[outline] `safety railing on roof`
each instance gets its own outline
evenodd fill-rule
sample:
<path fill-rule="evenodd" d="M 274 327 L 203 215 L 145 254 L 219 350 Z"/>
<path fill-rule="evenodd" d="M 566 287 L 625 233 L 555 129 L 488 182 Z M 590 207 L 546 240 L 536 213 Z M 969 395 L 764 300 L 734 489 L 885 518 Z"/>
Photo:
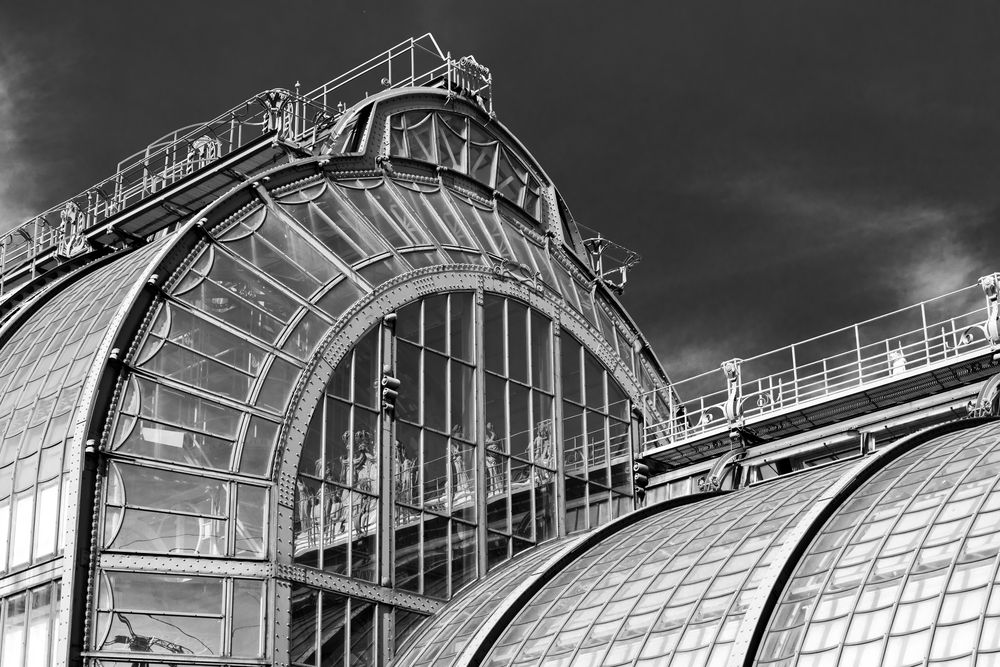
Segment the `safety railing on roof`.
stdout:
<path fill-rule="evenodd" d="M 381 90 L 417 86 L 433 86 L 475 97 L 492 115 L 491 78 L 489 70 L 470 56 L 455 60 L 441 50 L 431 33 L 404 41 L 304 95 L 299 90 L 275 89 L 260 93 L 207 122 L 183 127 L 149 144 L 146 148 L 119 162 L 117 172 L 74 197 L 51 208 L 0 236 L 0 297 L 5 293 L 4 276 L 31 264 L 53 252 L 67 257 L 87 249 L 85 234 L 126 209 L 258 139 L 269 135 L 307 147 L 314 145 L 322 132 L 335 124 L 351 104 Z"/>
<path fill-rule="evenodd" d="M 1000 345 L 997 293 L 1000 273 L 981 278 L 978 283 L 896 311 L 754 357 L 725 361 L 721 367 L 672 384 L 673 391 L 658 389 L 643 396 L 644 416 L 643 450 L 676 447 L 716 431 L 730 429 L 780 413 L 887 383 L 989 352 Z"/>

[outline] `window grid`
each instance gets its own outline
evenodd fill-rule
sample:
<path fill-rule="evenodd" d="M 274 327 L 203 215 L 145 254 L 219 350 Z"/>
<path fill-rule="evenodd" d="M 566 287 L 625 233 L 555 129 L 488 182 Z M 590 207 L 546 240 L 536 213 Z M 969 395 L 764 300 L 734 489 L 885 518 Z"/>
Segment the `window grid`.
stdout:
<path fill-rule="evenodd" d="M 561 341 L 561 361 L 563 396 L 563 457 L 567 500 L 566 517 L 567 533 L 586 530 L 632 510 L 632 472 L 629 403 L 626 395 L 592 353 L 570 335 L 564 334 Z"/>
<path fill-rule="evenodd" d="M 484 297 L 485 344 L 487 511 L 491 545 L 490 563 L 500 562 L 533 544 L 554 537 L 554 481 L 556 464 L 552 429 L 554 396 L 552 322 L 518 301 L 486 293 Z"/>
<path fill-rule="evenodd" d="M 396 497 L 395 528 L 396 551 L 395 562 L 397 586 L 420 593 L 446 598 L 477 575 L 477 451 L 477 403 L 474 396 L 476 364 L 474 294 L 468 291 L 426 297 L 399 310 L 395 324 L 397 371 L 401 384 L 396 410 L 396 433 L 393 454 L 393 478 Z"/>
<path fill-rule="evenodd" d="M 468 175 L 500 193 L 511 202 L 520 207 L 533 217 L 538 218 L 541 195 L 541 186 L 538 180 L 511 150 L 472 119 L 455 113 L 419 110 L 400 113 L 391 117 L 389 123 L 391 155 L 411 158 L 440 165 Z"/>
<path fill-rule="evenodd" d="M 985 628 L 991 617 L 985 612 L 990 587 L 996 580 L 997 526 L 986 523 L 978 532 L 972 522 L 1000 504 L 1000 490 L 995 489 L 1000 468 L 997 426 L 988 425 L 929 441 L 889 464 L 864 486 L 833 516 L 812 544 L 787 585 L 763 641 L 758 663 L 767 664 L 796 660 L 795 654 L 805 654 L 799 663 L 815 659 L 848 660 L 858 656 L 892 663 L 928 657 L 930 664 L 961 658 L 975 650 L 976 629 Z M 956 631 L 965 639 L 955 641 Z"/>
<path fill-rule="evenodd" d="M 315 413 L 308 429 L 297 481 L 294 550 L 296 562 L 328 571 L 370 581 L 375 581 L 379 527 L 378 516 L 378 458 L 381 434 L 377 387 L 381 369 L 380 348 L 381 327 L 376 327 L 367 334 L 340 364 Z"/>
<path fill-rule="evenodd" d="M 4 667 L 40 667 L 47 665 L 54 667 L 58 662 L 54 642 L 58 621 L 61 589 L 60 582 L 56 581 L 20 592 L 0 600 L 0 654 Z"/>
<path fill-rule="evenodd" d="M 666 665 L 674 658 L 684 665 L 706 665 L 713 650 L 711 660 L 725 662 L 743 609 L 735 605 L 751 589 L 790 527 L 811 507 L 812 501 L 841 475 L 849 464 L 783 482 L 759 487 L 709 503 L 681 508 L 646 519 L 606 540 L 608 555 L 600 554 L 589 563 L 574 564 L 554 579 L 548 590 L 536 595 L 540 609 L 532 602 L 514 619 L 494 649 L 492 664 L 502 664 L 510 655 L 533 661 L 554 659 L 591 660 L 608 664 L 642 658 Z M 667 650 L 660 639 L 666 632 L 673 637 L 673 645 Z M 523 630 L 517 631 L 522 618 L 531 619 Z M 629 626 L 627 622 L 640 618 L 642 623 Z M 803 489 L 789 498 L 789 489 Z"/>

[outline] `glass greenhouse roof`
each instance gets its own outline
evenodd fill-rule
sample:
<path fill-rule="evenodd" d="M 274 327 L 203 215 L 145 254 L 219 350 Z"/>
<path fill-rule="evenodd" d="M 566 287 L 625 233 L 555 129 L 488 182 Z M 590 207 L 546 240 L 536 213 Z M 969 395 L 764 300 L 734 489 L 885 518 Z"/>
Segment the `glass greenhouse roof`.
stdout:
<path fill-rule="evenodd" d="M 579 665 L 741 665 L 748 653 L 761 665 L 910 664 L 928 655 L 932 664 L 993 664 L 1000 652 L 998 553 L 1000 545 L 1000 473 L 1000 424 L 971 424 L 965 429 L 948 428 L 935 437 L 905 439 L 871 457 L 843 462 L 679 506 L 664 502 L 663 509 L 638 521 L 622 520 L 618 529 L 567 559 L 533 555 L 514 562 L 450 602 L 402 652 L 398 664 Z"/>

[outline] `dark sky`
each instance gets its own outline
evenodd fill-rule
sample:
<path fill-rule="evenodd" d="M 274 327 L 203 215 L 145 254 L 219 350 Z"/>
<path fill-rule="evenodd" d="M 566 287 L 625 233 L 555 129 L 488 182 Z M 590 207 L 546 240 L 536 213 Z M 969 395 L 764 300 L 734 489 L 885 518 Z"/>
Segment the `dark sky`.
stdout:
<path fill-rule="evenodd" d="M 993 2 L 714 2 L 710 1 L 497 3 L 457 2 L 7 2 L 0 10 L 0 222 L 5 228 L 111 174 L 119 160 L 175 128 L 211 118 L 260 90 L 302 82 L 307 90 L 407 37 L 429 31 L 454 55 L 473 54 L 493 71 L 497 116 L 522 139 L 556 183 L 578 220 L 644 255 L 623 298 L 676 381 L 734 356 L 749 356 L 973 282 L 978 276 L 1000 269 L 1000 5 Z"/>

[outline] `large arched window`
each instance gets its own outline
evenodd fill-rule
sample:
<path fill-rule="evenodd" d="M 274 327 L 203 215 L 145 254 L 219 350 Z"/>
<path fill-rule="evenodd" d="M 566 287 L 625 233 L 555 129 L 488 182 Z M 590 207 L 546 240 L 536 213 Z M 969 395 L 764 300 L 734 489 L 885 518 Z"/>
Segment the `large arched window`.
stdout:
<path fill-rule="evenodd" d="M 431 294 L 408 303 L 367 332 L 335 367 L 309 423 L 298 469 L 293 523 L 295 564 L 327 572 L 335 592 L 297 583 L 292 592 L 293 637 L 292 655 L 294 664 L 315 665 L 351 660 L 370 651 L 374 606 L 354 594 L 349 579 L 385 588 L 436 604 L 522 551 L 566 533 L 597 526 L 631 508 L 632 441 L 628 398 L 596 355 L 560 325 L 556 317 L 518 299 L 480 289 Z M 403 606 L 393 611 L 400 638 L 414 622 Z M 393 409 L 386 409 L 383 389 L 392 390 L 391 376 L 400 381 Z"/>

